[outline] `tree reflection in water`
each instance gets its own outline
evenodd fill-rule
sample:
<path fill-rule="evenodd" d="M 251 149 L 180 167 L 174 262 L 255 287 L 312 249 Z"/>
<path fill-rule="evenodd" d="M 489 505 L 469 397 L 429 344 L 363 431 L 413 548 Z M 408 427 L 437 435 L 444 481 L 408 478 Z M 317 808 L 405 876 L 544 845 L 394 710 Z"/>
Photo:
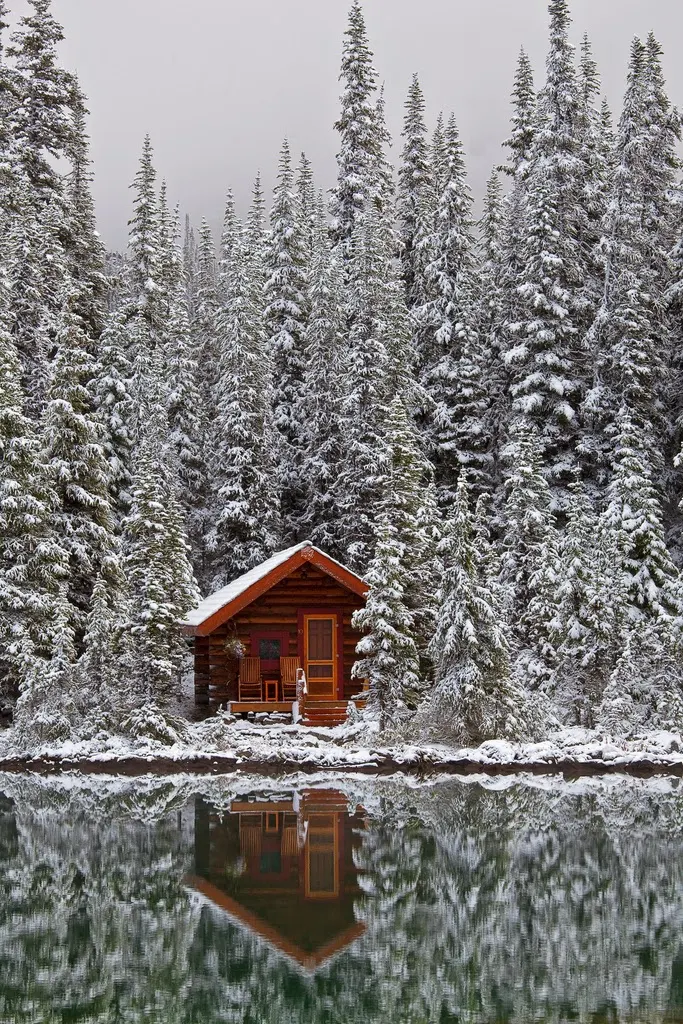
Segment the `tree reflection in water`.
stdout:
<path fill-rule="evenodd" d="M 502 788 L 452 780 L 410 787 L 395 780 L 336 781 L 326 788 L 269 782 L 269 793 L 230 780 L 88 781 L 2 777 L 0 803 L 0 1021 L 242 1022 L 246 1024 L 342 1022 L 587 1021 L 677 1020 L 683 1018 L 683 799 L 672 781 L 611 780 L 606 786 L 504 783 Z"/>

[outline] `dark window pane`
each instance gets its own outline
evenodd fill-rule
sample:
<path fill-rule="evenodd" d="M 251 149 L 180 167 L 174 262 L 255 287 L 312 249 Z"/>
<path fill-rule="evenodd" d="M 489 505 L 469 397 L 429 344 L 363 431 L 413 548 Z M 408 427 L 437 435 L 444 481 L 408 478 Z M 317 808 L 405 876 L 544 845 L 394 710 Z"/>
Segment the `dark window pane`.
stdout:
<path fill-rule="evenodd" d="M 267 639 L 261 639 L 259 642 L 259 657 L 263 660 L 278 660 L 281 656 L 281 644 L 279 640 Z"/>
<path fill-rule="evenodd" d="M 274 852 L 266 852 L 261 854 L 260 863 L 260 870 L 261 874 L 279 874 L 281 871 L 281 854 L 278 850 Z"/>

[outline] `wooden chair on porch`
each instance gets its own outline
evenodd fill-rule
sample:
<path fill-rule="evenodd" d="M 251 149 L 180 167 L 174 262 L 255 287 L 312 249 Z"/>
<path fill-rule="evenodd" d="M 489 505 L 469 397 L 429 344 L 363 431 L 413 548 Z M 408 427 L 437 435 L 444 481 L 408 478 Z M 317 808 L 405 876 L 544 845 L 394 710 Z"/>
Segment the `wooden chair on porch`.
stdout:
<path fill-rule="evenodd" d="M 296 688 L 296 673 L 300 666 L 300 662 L 298 657 L 280 657 L 280 667 L 282 694 L 283 701 L 294 701 L 297 699 Z"/>
<path fill-rule="evenodd" d="M 257 657 L 241 658 L 239 665 L 238 698 L 240 702 L 259 702 L 263 701 L 261 670 L 261 660 Z"/>

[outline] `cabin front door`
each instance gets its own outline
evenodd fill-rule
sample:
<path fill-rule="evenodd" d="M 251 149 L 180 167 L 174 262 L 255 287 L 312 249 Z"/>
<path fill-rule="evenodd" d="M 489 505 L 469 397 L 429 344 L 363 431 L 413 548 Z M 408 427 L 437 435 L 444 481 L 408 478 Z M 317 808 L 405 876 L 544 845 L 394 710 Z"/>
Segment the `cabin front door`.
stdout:
<path fill-rule="evenodd" d="M 324 614 L 303 614 L 304 666 L 308 687 L 308 694 L 311 701 L 336 699 L 338 679 L 338 623 L 336 614 Z"/>

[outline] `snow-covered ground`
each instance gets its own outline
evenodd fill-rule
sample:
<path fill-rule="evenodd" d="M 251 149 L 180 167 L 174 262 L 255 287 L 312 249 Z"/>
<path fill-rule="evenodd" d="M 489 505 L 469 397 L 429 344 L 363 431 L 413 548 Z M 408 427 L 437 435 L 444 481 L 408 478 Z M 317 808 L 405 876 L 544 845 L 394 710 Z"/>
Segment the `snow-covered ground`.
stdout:
<path fill-rule="evenodd" d="M 330 729 L 315 729 L 291 724 L 228 720 L 215 717 L 199 723 L 176 722 L 176 727 L 165 728 L 164 738 L 155 738 L 154 732 L 132 738 L 101 733 L 93 739 L 41 745 L 28 751 L 20 745 L 11 728 L 0 735 L 0 761 L 26 761 L 28 766 L 34 760 L 93 762 L 145 760 L 153 770 L 154 762 L 193 762 L 209 771 L 243 765 L 293 769 L 297 766 L 369 770 L 375 769 L 436 770 L 467 765 L 470 771 L 480 765 L 488 771 L 532 768 L 564 771 L 572 766 L 625 770 L 649 767 L 683 769 L 683 739 L 679 733 L 663 732 L 646 733 L 629 739 L 612 739 L 598 732 L 575 728 L 558 731 L 543 742 L 514 744 L 503 740 L 489 741 L 476 748 L 459 748 L 442 744 L 392 741 L 380 736 L 372 725 L 357 723 Z"/>

